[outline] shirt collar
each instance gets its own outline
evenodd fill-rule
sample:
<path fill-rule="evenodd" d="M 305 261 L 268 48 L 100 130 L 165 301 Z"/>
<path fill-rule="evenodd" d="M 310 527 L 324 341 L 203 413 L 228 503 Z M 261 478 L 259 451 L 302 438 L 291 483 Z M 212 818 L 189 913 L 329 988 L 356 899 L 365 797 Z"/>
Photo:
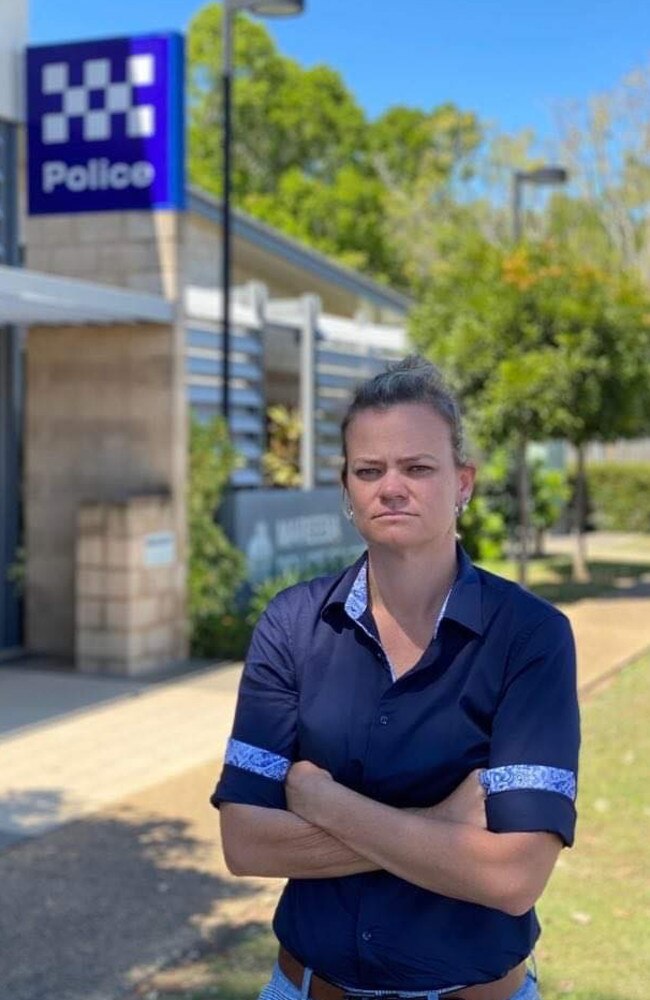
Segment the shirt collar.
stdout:
<path fill-rule="evenodd" d="M 347 614 L 355 621 L 359 619 L 367 608 L 368 600 L 367 568 L 368 564 L 366 559 L 360 568 L 344 603 L 344 607 Z"/>
<path fill-rule="evenodd" d="M 479 635 L 484 631 L 482 608 L 481 583 L 478 572 L 467 554 L 461 546 L 457 545 L 458 572 L 444 612 L 444 618 L 450 618 Z M 357 620 L 367 608 L 367 551 L 343 573 L 330 594 L 323 608 L 323 614 L 333 605 L 340 605 L 352 619 Z"/>
<path fill-rule="evenodd" d="M 456 549 L 457 553 L 458 569 L 456 580 L 446 607 L 445 617 L 450 618 L 479 635 L 483 634 L 484 630 L 481 581 L 479 573 L 469 557 L 461 545 L 457 543 Z"/>

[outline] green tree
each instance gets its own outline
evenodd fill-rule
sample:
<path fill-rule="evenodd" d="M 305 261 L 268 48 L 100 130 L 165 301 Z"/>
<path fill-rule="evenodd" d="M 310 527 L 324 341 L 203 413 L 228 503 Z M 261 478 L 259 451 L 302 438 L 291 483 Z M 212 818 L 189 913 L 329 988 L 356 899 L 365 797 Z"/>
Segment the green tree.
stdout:
<path fill-rule="evenodd" d="M 439 269 L 446 270 L 457 257 L 462 261 L 469 244 L 482 241 L 505 248 L 511 248 L 513 233 L 512 186 L 514 170 L 529 170 L 543 163 L 534 153 L 534 134 L 529 130 L 507 136 L 485 125 L 472 113 L 463 111 L 452 105 L 444 105 L 427 117 L 433 144 L 427 153 L 420 154 L 421 146 L 415 143 L 415 149 L 403 142 L 406 147 L 404 175 L 400 182 L 389 183 L 387 221 L 392 243 L 400 254 L 410 286 L 417 293 L 425 293 L 429 281 Z M 525 232 L 536 239 L 547 236 L 547 213 L 540 211 L 545 201 L 536 188 L 529 187 L 524 205 Z M 438 142 L 437 129 L 442 129 L 442 142 Z M 382 169 L 381 176 L 390 178 L 390 173 Z"/>
<path fill-rule="evenodd" d="M 474 156 L 482 138 L 481 126 L 474 113 L 461 111 L 452 103 L 447 103 L 427 112 L 422 109 L 405 106 L 392 106 L 368 126 L 367 145 L 374 167 L 389 189 L 411 190 L 425 175 L 434 190 L 443 185 L 467 181 L 475 175 Z"/>
<path fill-rule="evenodd" d="M 399 106 L 390 108 L 369 127 L 369 146 L 373 164 L 385 188 L 385 228 L 409 285 L 417 293 L 423 288 L 436 265 L 449 259 L 471 234 L 480 231 L 480 218 L 484 208 L 483 203 L 470 203 L 467 199 L 467 186 L 476 173 L 476 159 L 483 137 L 482 126 L 475 114 L 461 110 L 452 104 L 446 104 L 427 112 L 421 109 Z"/>
<path fill-rule="evenodd" d="M 401 215 L 416 224 L 409 210 L 416 190 L 426 200 L 444 189 L 449 199 L 454 185 L 471 177 L 473 155 L 481 140 L 481 127 L 475 115 L 446 104 L 427 112 L 416 108 L 394 107 L 370 123 L 338 73 L 326 66 L 306 68 L 279 53 L 264 25 L 240 14 L 234 34 L 235 85 L 233 89 L 233 197 L 241 209 L 349 265 L 400 287 L 408 287 L 409 275 L 405 266 L 410 243 Z M 189 112 L 189 172 L 192 182 L 219 197 L 222 189 L 221 141 L 223 120 L 221 85 L 221 5 L 212 2 L 201 9 L 190 24 L 188 42 Z"/>
<path fill-rule="evenodd" d="M 233 89 L 233 198 L 240 208 L 352 266 L 397 283 L 402 282 L 399 262 L 391 250 L 383 224 L 385 193 L 370 160 L 367 145 L 367 122 L 363 112 L 337 72 L 324 65 L 307 69 L 279 53 L 264 25 L 240 14 L 234 33 L 235 85 Z M 189 103 L 189 172 L 191 180 L 205 190 L 219 196 L 222 190 L 222 138 L 221 47 L 222 8 L 216 3 L 203 7 L 190 24 L 188 45 Z"/>
<path fill-rule="evenodd" d="M 554 319 L 558 347 L 561 352 L 561 424 L 564 436 L 576 451 L 576 529 L 577 543 L 574 561 L 574 577 L 579 580 L 587 579 L 585 524 L 586 520 L 587 489 L 585 464 L 587 444 L 593 441 L 611 441 L 643 435 L 650 430 L 650 301 L 646 290 L 633 275 L 623 272 L 609 272 L 572 261 L 565 264 L 552 286 L 540 291 L 540 313 Z"/>
<path fill-rule="evenodd" d="M 362 143 L 365 120 L 362 112 L 336 72 L 325 66 L 303 69 L 294 61 L 280 54 L 264 25 L 243 15 L 237 15 L 234 33 L 234 59 L 233 118 L 234 160 L 233 193 L 241 205 L 249 193 L 270 193 L 284 171 L 298 165 L 310 176 L 330 180 L 343 165 L 354 160 Z M 222 5 L 212 3 L 202 8 L 190 23 L 188 38 L 189 114 L 189 169 L 191 178 L 207 191 L 220 195 L 222 183 L 221 143 L 223 119 L 221 80 L 221 45 Z"/>
<path fill-rule="evenodd" d="M 613 88 L 580 101 L 565 102 L 558 107 L 556 116 L 557 128 L 556 157 L 570 172 L 573 195 L 570 204 L 562 205 L 552 221 L 553 233 L 573 246 L 579 245 L 588 261 L 600 266 L 636 271 L 644 282 L 650 282 L 650 62 L 627 74 Z"/>
<path fill-rule="evenodd" d="M 475 239 L 463 257 L 436 274 L 423 304 L 413 317 L 412 334 L 417 345 L 442 366 L 466 403 L 475 438 L 487 452 L 499 444 L 509 444 L 518 451 L 519 491 L 520 577 L 524 582 L 530 507 L 526 454 L 528 442 L 562 437 L 575 446 L 578 456 L 578 481 L 584 478 L 581 469 L 587 442 L 638 435 L 648 427 L 648 380 L 650 373 L 650 310 L 645 292 L 630 276 L 601 273 L 550 243 L 522 246 L 508 252 Z M 584 541 L 580 518 L 574 570 L 577 577 L 585 575 Z"/>
<path fill-rule="evenodd" d="M 540 456 L 532 457 L 528 455 L 528 480 L 530 484 L 530 520 L 535 536 L 534 555 L 543 555 L 544 534 L 559 521 L 571 496 L 571 489 L 566 471 L 549 467 Z M 515 533 L 518 523 L 518 470 L 516 456 L 507 446 L 492 450 L 489 459 L 480 463 L 478 487 L 489 509 L 499 514 L 510 535 Z"/>
<path fill-rule="evenodd" d="M 387 237 L 384 222 L 386 192 L 381 182 L 352 164 L 340 169 L 329 184 L 310 176 L 296 166 L 281 174 L 274 193 L 249 195 L 245 203 L 247 210 L 267 223 L 329 255 L 337 258 L 345 265 L 365 272 L 398 286 L 404 285 L 404 277 L 399 255 L 392 249 Z"/>

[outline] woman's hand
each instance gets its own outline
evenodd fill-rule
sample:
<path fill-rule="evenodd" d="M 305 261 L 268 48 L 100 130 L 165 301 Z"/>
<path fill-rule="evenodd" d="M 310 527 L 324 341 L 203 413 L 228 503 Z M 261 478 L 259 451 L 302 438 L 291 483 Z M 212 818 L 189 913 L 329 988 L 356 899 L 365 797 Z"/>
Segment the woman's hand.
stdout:
<path fill-rule="evenodd" d="M 285 780 L 285 791 L 289 810 L 309 822 L 317 823 L 316 816 L 316 808 L 322 801 L 324 792 L 331 790 L 335 783 L 330 773 L 309 761 L 299 761 L 291 766 Z"/>
<path fill-rule="evenodd" d="M 469 774 L 446 799 L 434 806 L 417 811 L 422 815 L 427 815 L 448 822 L 462 823 L 483 829 L 487 829 L 487 823 L 485 809 L 485 792 L 478 779 L 480 770 L 476 769 Z"/>

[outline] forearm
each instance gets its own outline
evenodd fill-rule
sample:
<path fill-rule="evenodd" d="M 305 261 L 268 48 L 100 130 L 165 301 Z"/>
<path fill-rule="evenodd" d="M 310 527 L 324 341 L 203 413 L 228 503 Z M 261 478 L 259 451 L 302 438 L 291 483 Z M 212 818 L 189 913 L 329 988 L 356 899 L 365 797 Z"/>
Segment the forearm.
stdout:
<path fill-rule="evenodd" d="M 446 896 L 503 910 L 510 913 L 523 912 L 528 908 L 521 883 L 524 873 L 510 839 L 521 835 L 497 834 L 470 825 L 439 820 L 431 811 L 425 816 L 399 810 L 371 800 L 334 782 L 324 782 L 308 819 L 358 855 L 368 858 L 374 865 L 426 889 Z"/>
<path fill-rule="evenodd" d="M 222 840 L 224 854 L 229 870 L 236 875 L 244 875 L 285 878 L 317 878 L 338 877 L 376 870 L 379 866 L 356 852 L 322 829 L 288 811 L 225 802 L 220 809 Z"/>

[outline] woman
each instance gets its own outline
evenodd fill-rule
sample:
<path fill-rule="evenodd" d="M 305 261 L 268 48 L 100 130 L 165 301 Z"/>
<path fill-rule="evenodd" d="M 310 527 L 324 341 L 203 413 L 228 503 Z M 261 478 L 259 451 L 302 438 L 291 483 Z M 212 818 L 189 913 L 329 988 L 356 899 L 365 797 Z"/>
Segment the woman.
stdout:
<path fill-rule="evenodd" d="M 536 1000 L 535 978 L 524 965 L 540 932 L 533 907 L 551 873 L 561 847 L 572 843 L 575 821 L 574 803 L 579 736 L 573 641 L 567 619 L 553 607 L 514 584 L 474 567 L 456 540 L 456 519 L 471 497 L 476 470 L 465 458 L 459 410 L 435 366 L 412 356 L 359 387 L 342 425 L 344 502 L 368 549 L 345 573 L 300 584 L 274 597 L 256 628 L 242 679 L 233 733 L 213 803 L 220 806 L 224 855 L 233 874 L 289 878 L 273 920 L 281 951 L 263 1000 L 341 1000 L 354 996 L 395 996 L 473 1000 Z"/>

